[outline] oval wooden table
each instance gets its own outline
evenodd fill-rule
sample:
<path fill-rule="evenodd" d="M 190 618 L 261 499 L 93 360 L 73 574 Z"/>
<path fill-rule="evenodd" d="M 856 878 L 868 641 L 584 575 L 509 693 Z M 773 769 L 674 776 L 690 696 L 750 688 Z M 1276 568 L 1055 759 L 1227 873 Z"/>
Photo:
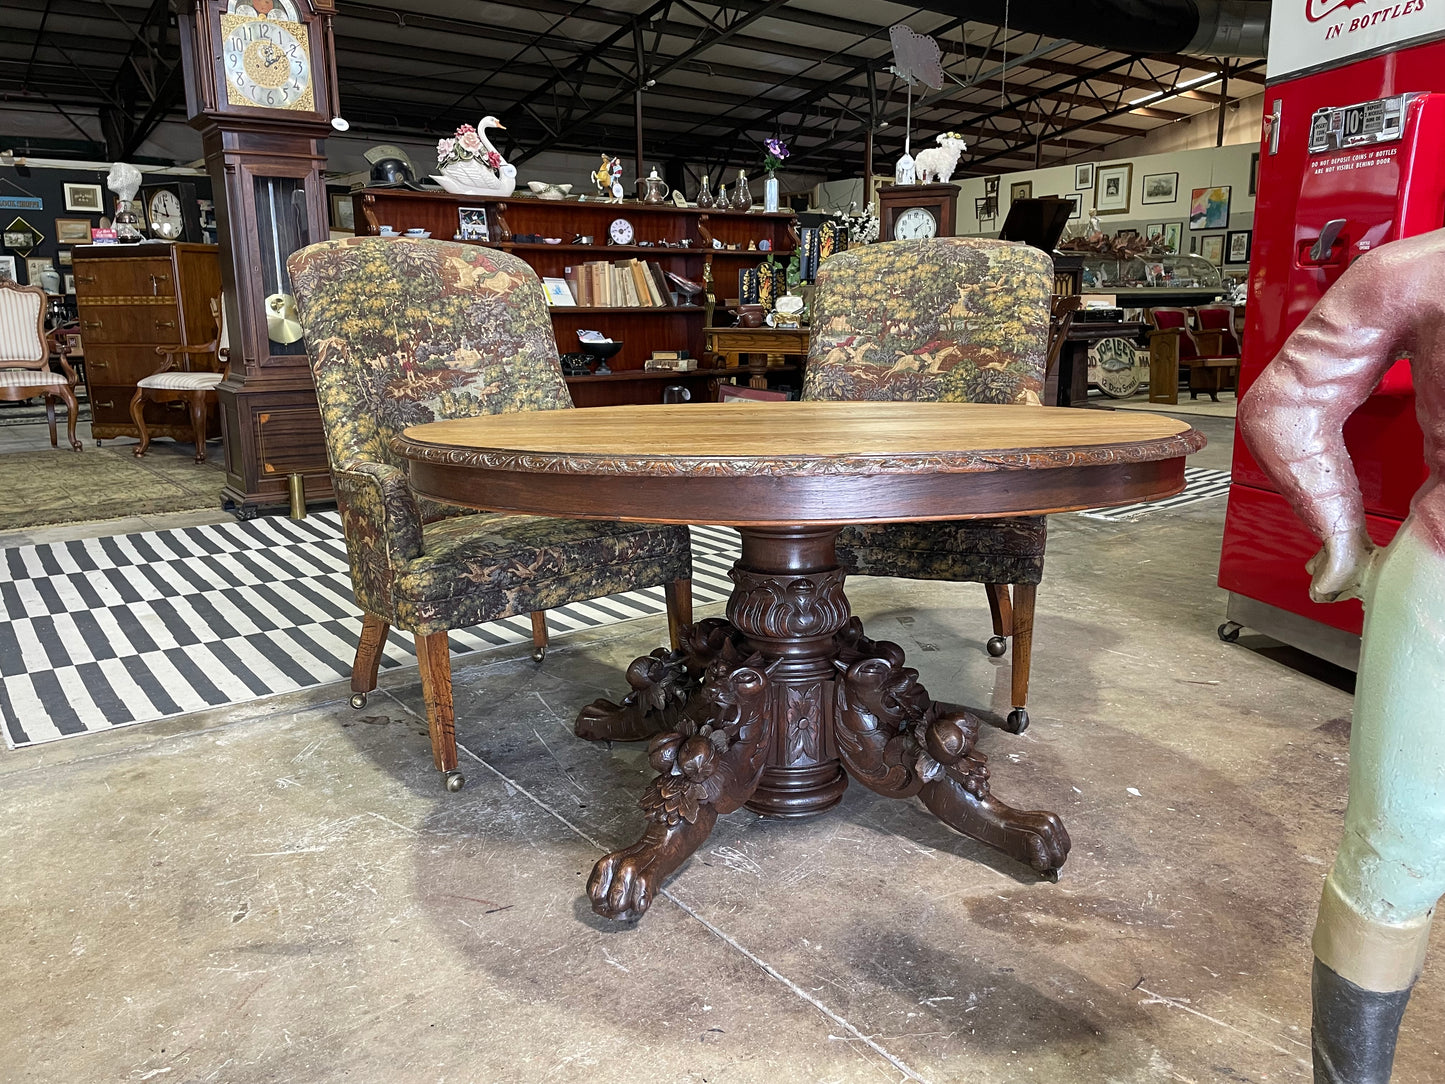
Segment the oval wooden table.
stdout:
<path fill-rule="evenodd" d="M 741 403 L 669 406 L 627 406 L 500 415 L 409 427 L 398 442 L 417 494 L 481 509 L 571 517 L 734 526 L 743 540 L 725 620 L 710 618 L 682 630 L 680 650 L 659 649 L 633 663 L 626 676 L 634 691 L 619 704 L 601 700 L 581 711 L 576 731 L 588 739 L 650 740 L 650 760 L 659 773 L 642 800 L 647 823 L 640 841 L 599 861 L 587 886 L 596 912 L 616 919 L 645 912 L 664 879 L 707 839 L 718 815 L 744 806 L 769 816 L 810 816 L 838 803 L 850 777 L 882 794 L 900 798 L 916 795 L 946 824 L 1053 876 L 1069 853 L 1068 835 L 1055 813 L 1015 810 L 992 794 L 985 756 L 974 748 L 981 720 L 966 710 L 931 700 L 895 643 L 870 640 L 850 612 L 833 545 L 840 525 L 1051 513 L 1161 498 L 1184 488 L 1184 457 L 1206 441 L 1186 424 L 1159 415 L 961 404 L 869 402 Z"/>

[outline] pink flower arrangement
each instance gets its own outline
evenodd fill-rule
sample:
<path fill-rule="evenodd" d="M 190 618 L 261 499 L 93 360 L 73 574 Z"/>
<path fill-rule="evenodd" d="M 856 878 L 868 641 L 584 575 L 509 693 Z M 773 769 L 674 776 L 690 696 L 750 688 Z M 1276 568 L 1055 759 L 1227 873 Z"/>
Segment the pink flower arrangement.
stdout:
<path fill-rule="evenodd" d="M 472 125 L 464 124 L 457 128 L 454 137 L 440 140 L 437 145 L 438 167 L 443 168 L 456 162 L 476 160 L 494 171 L 499 171 L 503 161 L 502 156 L 496 151 L 488 148 L 481 135 Z"/>

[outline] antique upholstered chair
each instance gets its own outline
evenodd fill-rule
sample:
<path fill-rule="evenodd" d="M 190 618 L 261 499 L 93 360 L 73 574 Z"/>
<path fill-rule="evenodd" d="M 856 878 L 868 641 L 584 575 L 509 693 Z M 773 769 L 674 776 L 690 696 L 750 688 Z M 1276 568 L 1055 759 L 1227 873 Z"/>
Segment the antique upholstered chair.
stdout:
<path fill-rule="evenodd" d="M 408 486 L 405 464 L 390 442 L 406 427 L 439 419 L 508 412 L 572 408 L 542 287 L 531 267 L 509 254 L 472 245 L 435 241 L 358 237 L 310 246 L 288 261 L 305 333 L 351 568 L 355 596 L 365 615 L 352 677 L 353 707 L 362 707 L 375 684 L 381 648 L 391 625 L 414 634 L 435 764 L 450 791 L 462 786 L 455 745 L 447 631 L 530 612 L 538 662 L 546 648 L 545 609 L 635 588 L 664 585 L 674 647 L 682 626 L 691 622 L 691 554 L 688 528 L 475 512 L 418 498 Z"/>
<path fill-rule="evenodd" d="M 0 282 L 0 400 L 21 401 L 39 396 L 44 396 L 51 446 L 58 447 L 55 402 L 57 397 L 66 403 L 67 411 L 67 439 L 75 451 L 81 451 L 82 443 L 76 439 L 77 403 L 73 390 L 78 378 L 62 352 L 58 355 L 63 375 L 50 369 L 51 341 L 44 327 L 46 291 L 38 286 L 22 286 L 9 281 Z"/>
<path fill-rule="evenodd" d="M 145 455 L 151 442 L 144 415 L 144 402 L 178 402 L 187 404 L 195 443 L 195 463 L 206 461 L 206 438 L 208 406 L 217 400 L 217 388 L 229 373 L 229 349 L 226 343 L 222 297 L 211 298 L 212 330 L 206 341 L 192 345 L 160 346 L 155 349 L 163 360 L 157 371 L 139 380 L 130 404 L 130 414 L 139 431 L 140 442 L 133 452 L 137 457 Z"/>
<path fill-rule="evenodd" d="M 1039 405 L 1049 329 L 1052 262 L 1044 252 L 1019 244 L 981 239 L 939 238 L 856 247 L 831 258 L 819 270 L 812 311 L 812 335 L 803 392 L 804 400 L 907 400 Z M 986 648 L 997 658 L 1013 644 L 1009 729 L 1018 734 L 1028 726 L 1027 697 L 1036 588 L 1042 577 L 1046 532 L 1044 516 L 983 520 L 868 525 L 843 528 L 837 542 L 839 561 L 852 574 L 983 583 L 987 591 L 995 631 Z"/>

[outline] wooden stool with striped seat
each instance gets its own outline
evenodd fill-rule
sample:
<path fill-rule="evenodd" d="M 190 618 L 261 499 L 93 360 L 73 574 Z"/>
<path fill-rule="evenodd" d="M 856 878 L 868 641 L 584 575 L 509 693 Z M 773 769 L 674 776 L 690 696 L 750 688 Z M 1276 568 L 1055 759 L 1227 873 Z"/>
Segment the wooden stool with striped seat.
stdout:
<path fill-rule="evenodd" d="M 188 404 L 195 442 L 195 463 L 206 461 L 207 406 L 216 397 L 216 389 L 229 373 L 228 348 L 221 344 L 225 341 L 224 320 L 220 297 L 211 299 L 212 314 L 216 319 L 216 335 L 208 342 L 194 346 L 184 345 L 156 347 L 164 359 L 162 366 L 154 373 L 138 381 L 130 406 L 131 416 L 139 431 L 140 442 L 133 453 L 138 457 L 146 454 L 150 439 L 144 416 L 144 402 L 184 402 Z M 191 356 L 210 359 L 219 369 L 192 367 Z"/>

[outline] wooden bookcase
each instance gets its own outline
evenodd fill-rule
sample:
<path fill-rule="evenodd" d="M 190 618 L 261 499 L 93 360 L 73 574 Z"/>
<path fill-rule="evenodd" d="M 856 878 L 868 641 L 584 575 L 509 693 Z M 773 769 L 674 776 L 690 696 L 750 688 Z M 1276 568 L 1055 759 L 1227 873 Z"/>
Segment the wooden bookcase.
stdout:
<path fill-rule="evenodd" d="M 399 189 L 368 189 L 353 194 L 357 234 L 376 235 L 383 224 L 400 232 L 413 228 L 428 229 L 434 239 L 452 239 L 459 229 L 459 207 L 486 207 L 492 240 L 478 243 L 510 252 L 530 263 L 540 277 L 564 277 L 564 269 L 595 261 L 646 260 L 700 284 L 710 268 L 719 309 L 738 293 L 738 271 L 761 264 L 770 254 L 747 248 L 766 239 L 775 260 L 786 265 L 797 241 L 793 213 L 740 212 L 628 201 L 618 204 L 592 199 L 543 200 L 517 195 L 501 200 Z M 577 330 L 595 329 L 625 345 L 608 363 L 611 375 L 568 376 L 567 381 L 576 406 L 661 402 L 665 386 L 687 386 L 695 402 L 711 399 L 710 381 L 736 372 L 712 367 L 704 351 L 708 308 L 702 303 L 677 307 L 555 307 L 550 311 L 560 352 L 578 352 Z M 644 364 L 655 349 L 686 349 L 700 367 L 691 373 L 644 372 Z M 688 248 L 606 244 L 611 223 L 621 217 L 633 225 L 635 242 L 690 241 Z M 561 238 L 561 244 L 516 242 L 517 234 Z M 576 236 L 592 236 L 594 244 L 572 244 Z"/>

